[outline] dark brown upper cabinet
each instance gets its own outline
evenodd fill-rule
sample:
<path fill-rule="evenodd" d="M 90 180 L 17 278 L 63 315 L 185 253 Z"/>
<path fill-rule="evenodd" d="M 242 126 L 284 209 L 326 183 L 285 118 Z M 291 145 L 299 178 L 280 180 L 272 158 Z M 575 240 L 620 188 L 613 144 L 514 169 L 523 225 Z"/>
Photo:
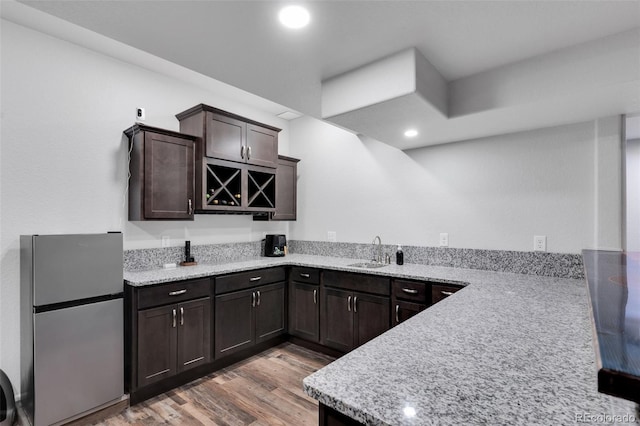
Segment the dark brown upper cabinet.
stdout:
<path fill-rule="evenodd" d="M 244 213 L 268 215 L 276 211 L 276 173 L 278 165 L 278 129 L 206 105 L 200 104 L 177 115 L 181 131 L 198 136 L 195 151 L 195 173 L 196 177 L 195 190 L 195 208 L 198 213 Z"/>
<path fill-rule="evenodd" d="M 196 137 L 140 124 L 136 124 L 123 132 L 128 136 L 130 145 L 129 213 L 129 220 L 156 220 L 160 219 L 193 220 L 195 206 L 194 187 L 194 178 L 195 146 Z"/>
<path fill-rule="evenodd" d="M 294 158 L 282 156 L 278 156 L 278 165 L 276 173 L 276 211 L 270 214 L 270 220 L 296 220 L 297 216 L 297 164 L 300 160 Z"/>
<path fill-rule="evenodd" d="M 295 158 L 278 155 L 278 165 L 275 176 L 275 211 L 265 215 L 254 215 L 254 220 L 260 221 L 273 220 L 297 220 L 297 164 L 300 160 Z"/>
<path fill-rule="evenodd" d="M 176 115 L 180 123 L 180 131 L 202 137 L 202 147 L 197 155 L 271 168 L 277 168 L 278 150 L 278 134 L 280 129 L 267 125 L 203 104 L 200 104 Z"/>

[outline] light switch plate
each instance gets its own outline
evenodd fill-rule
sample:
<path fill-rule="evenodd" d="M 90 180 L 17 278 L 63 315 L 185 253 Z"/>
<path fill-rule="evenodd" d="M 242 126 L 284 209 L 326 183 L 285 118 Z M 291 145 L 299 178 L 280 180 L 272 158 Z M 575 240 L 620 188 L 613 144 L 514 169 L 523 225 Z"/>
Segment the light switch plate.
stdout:
<path fill-rule="evenodd" d="M 161 247 L 164 248 L 170 247 L 170 237 L 168 236 L 161 236 Z"/>
<path fill-rule="evenodd" d="M 448 238 L 448 233 L 440 233 L 439 244 L 440 247 L 448 247 L 449 243 Z"/>
<path fill-rule="evenodd" d="M 337 240 L 336 232 L 334 231 L 328 231 L 327 236 L 328 241 L 331 242 L 336 242 Z"/>

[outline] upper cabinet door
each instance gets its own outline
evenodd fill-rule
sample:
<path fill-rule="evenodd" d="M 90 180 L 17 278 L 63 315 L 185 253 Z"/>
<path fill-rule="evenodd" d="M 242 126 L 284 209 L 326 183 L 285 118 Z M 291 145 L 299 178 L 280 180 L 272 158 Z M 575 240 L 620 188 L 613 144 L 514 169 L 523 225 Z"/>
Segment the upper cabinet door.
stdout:
<path fill-rule="evenodd" d="M 211 112 L 206 112 L 207 116 L 205 150 L 205 155 L 208 157 L 222 159 L 239 162 L 245 162 L 247 157 L 246 138 L 246 123 L 242 121 L 229 117 Z"/>
<path fill-rule="evenodd" d="M 144 219 L 184 219 L 193 220 L 194 184 L 194 146 L 192 140 L 151 132 L 145 132 L 145 144 L 144 161 L 145 165 L 144 180 Z"/>
<path fill-rule="evenodd" d="M 278 152 L 278 132 L 267 128 L 251 124 L 247 124 L 246 143 L 246 153 L 245 158 L 247 163 L 255 165 L 273 168 L 277 168 Z"/>

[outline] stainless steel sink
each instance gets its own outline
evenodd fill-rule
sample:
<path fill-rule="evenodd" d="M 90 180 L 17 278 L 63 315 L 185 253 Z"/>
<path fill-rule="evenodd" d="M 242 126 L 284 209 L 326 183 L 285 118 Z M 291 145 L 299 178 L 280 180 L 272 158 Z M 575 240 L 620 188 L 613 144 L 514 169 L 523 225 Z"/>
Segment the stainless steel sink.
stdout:
<path fill-rule="evenodd" d="M 347 266 L 355 267 L 368 268 L 378 268 L 386 266 L 388 266 L 388 264 L 375 262 L 363 262 L 361 263 L 356 263 L 348 265 Z"/>

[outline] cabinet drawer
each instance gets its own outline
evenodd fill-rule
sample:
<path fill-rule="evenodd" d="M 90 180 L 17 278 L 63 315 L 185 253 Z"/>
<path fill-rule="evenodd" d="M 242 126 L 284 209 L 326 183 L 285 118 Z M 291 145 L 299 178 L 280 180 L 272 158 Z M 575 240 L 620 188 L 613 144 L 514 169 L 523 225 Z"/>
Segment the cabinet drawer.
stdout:
<path fill-rule="evenodd" d="M 285 271 L 283 267 L 279 267 L 277 268 L 263 269 L 231 274 L 215 278 L 215 294 L 220 294 L 240 290 L 270 283 L 285 281 Z"/>
<path fill-rule="evenodd" d="M 209 296 L 211 289 L 210 287 L 211 281 L 210 277 L 205 279 L 183 281 L 142 288 L 138 291 L 138 309 L 143 309 L 167 304 L 180 302 L 197 298 Z"/>
<path fill-rule="evenodd" d="M 392 291 L 396 299 L 411 301 L 421 303 L 426 303 L 427 295 L 427 284 L 423 282 L 408 281 L 402 280 L 392 280 Z"/>
<path fill-rule="evenodd" d="M 444 285 L 438 285 L 434 284 L 432 287 L 432 305 L 440 301 L 456 292 L 462 288 L 458 286 Z"/>
<path fill-rule="evenodd" d="M 291 269 L 290 278 L 292 281 L 309 283 L 314 284 L 319 284 L 320 280 L 320 272 L 318 269 L 298 267 L 292 267 Z"/>
<path fill-rule="evenodd" d="M 332 271 L 328 270 L 323 272 L 323 282 L 324 286 L 332 287 L 382 295 L 386 296 L 390 295 L 390 280 L 387 278 L 363 274 Z"/>

